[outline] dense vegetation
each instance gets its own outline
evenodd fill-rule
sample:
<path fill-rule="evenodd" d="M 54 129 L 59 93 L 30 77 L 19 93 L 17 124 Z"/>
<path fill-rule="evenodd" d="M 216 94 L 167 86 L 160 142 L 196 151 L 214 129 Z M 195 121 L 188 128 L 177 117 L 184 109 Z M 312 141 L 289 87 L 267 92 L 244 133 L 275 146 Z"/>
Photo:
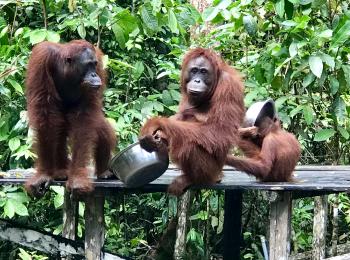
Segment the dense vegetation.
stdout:
<path fill-rule="evenodd" d="M 245 79 L 247 107 L 254 101 L 272 97 L 276 100 L 278 111 L 284 127 L 296 134 L 303 147 L 302 164 L 348 164 L 350 157 L 349 149 L 350 75 L 350 8 L 346 0 L 276 0 L 272 1 L 254 0 L 232 1 L 228 0 L 216 1 L 201 13 L 185 1 L 173 0 L 142 1 L 130 0 L 122 1 L 38 0 L 14 1 L 0 1 L 0 168 L 4 171 L 15 167 L 27 168 L 32 166 L 34 155 L 30 150 L 32 133 L 28 129 L 25 110 L 24 81 L 26 64 L 33 45 L 44 40 L 67 42 L 72 39 L 84 38 L 100 46 L 106 55 L 105 60 L 109 75 L 108 89 L 105 93 L 105 113 L 119 135 L 119 149 L 135 141 L 142 121 L 154 114 L 172 115 L 176 109 L 179 98 L 179 67 L 183 53 L 191 46 L 199 45 L 213 48 L 242 73 Z M 119 194 L 105 204 L 107 232 L 106 249 L 123 255 L 146 256 L 159 239 L 169 220 L 176 213 L 176 199 L 157 193 L 148 195 L 132 194 Z M 188 256 L 198 260 L 211 254 L 220 254 L 223 217 L 223 192 L 202 191 L 196 194 L 191 209 L 190 228 L 187 236 Z M 58 234 L 61 232 L 61 211 L 63 200 L 63 188 L 55 187 L 41 200 L 29 199 L 20 186 L 0 187 L 0 215 L 4 218 L 14 218 L 21 223 L 30 223 Z M 264 193 L 252 192 L 245 195 L 243 228 L 244 238 L 242 257 L 246 259 L 262 259 L 259 235 L 265 235 L 267 213 Z M 310 249 L 313 203 L 310 199 L 295 202 L 292 239 L 294 252 Z M 14 257 L 24 259 L 45 259 L 40 254 L 2 242 L 0 246 L 0 258 Z M 348 195 L 340 195 L 341 218 L 340 233 L 342 242 L 349 240 L 346 230 L 350 224 L 350 201 Z M 79 235 L 84 234 L 83 225 L 79 225 Z M 84 207 L 81 203 L 80 208 L 81 217 Z"/>

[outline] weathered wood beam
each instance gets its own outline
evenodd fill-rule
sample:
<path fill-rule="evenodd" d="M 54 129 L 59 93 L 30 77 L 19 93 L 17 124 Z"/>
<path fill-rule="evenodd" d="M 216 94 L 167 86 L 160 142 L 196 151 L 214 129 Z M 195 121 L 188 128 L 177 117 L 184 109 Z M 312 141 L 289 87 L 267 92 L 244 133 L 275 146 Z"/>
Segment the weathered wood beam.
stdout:
<path fill-rule="evenodd" d="M 26 247 L 31 248 L 50 255 L 62 256 L 75 255 L 84 255 L 84 250 L 83 246 L 68 239 L 42 232 L 37 231 L 26 227 L 17 227 L 11 222 L 3 220 L 0 220 L 0 238 L 3 240 L 7 240 L 21 245 Z"/>
<path fill-rule="evenodd" d="M 270 204 L 270 222 L 269 251 L 269 260 L 287 260 L 289 256 L 290 250 L 290 236 L 291 214 L 291 192 L 280 192 L 278 199 Z"/>
<path fill-rule="evenodd" d="M 308 251 L 304 252 L 291 255 L 289 258 L 289 260 L 310 260 L 312 257 L 312 251 Z M 343 244 L 337 245 L 337 251 L 338 255 L 347 254 L 349 254 L 350 252 L 350 243 L 347 243 Z M 331 250 L 329 249 L 325 250 L 327 251 L 326 256 L 330 256 L 331 254 Z"/>
<path fill-rule="evenodd" d="M 326 227 L 327 219 L 327 204 L 328 206 L 327 200 L 328 196 L 318 196 L 314 198 L 314 211 L 313 234 L 313 241 L 312 260 L 320 260 L 325 258 L 326 246 L 326 237 L 327 225 Z"/>
<path fill-rule="evenodd" d="M 225 260 L 236 259 L 240 259 L 241 232 L 241 226 L 242 204 L 242 190 L 226 190 L 225 193 L 224 218 L 224 239 L 223 243 L 224 245 L 224 250 L 223 259 Z"/>
<path fill-rule="evenodd" d="M 329 258 L 323 259 L 326 260 L 349 260 L 350 258 L 350 254 L 344 254 L 346 255 L 342 255 Z"/>
<path fill-rule="evenodd" d="M 10 220 L 0 219 L 0 239 L 3 240 L 12 242 L 47 254 L 53 256 L 65 257 L 74 255 L 75 257 L 84 255 L 84 250 L 83 243 L 65 238 L 43 231 L 34 230 Z M 126 259 L 109 253 L 101 252 L 101 260 L 124 260 Z"/>
<path fill-rule="evenodd" d="M 85 203 L 85 211 L 84 215 L 85 219 L 85 256 L 87 260 L 99 260 L 102 256 L 101 251 L 103 247 L 104 243 L 104 199 L 104 195 L 102 189 L 96 188 L 93 194 L 86 196 Z"/>

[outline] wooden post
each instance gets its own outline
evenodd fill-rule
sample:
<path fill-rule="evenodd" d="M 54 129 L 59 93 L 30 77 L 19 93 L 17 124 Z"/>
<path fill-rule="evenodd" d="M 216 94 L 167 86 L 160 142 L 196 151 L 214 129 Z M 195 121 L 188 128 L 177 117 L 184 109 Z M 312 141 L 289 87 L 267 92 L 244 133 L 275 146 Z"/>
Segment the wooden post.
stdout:
<path fill-rule="evenodd" d="M 333 211 L 332 226 L 333 227 L 332 230 L 331 247 L 330 254 L 332 256 L 336 256 L 337 254 L 338 236 L 338 231 L 339 227 L 338 222 L 339 201 L 339 194 L 335 194 L 334 197 L 334 201 L 332 207 Z"/>
<path fill-rule="evenodd" d="M 326 195 L 324 196 L 316 196 L 314 199 L 314 213 L 313 236 L 313 241 L 312 260 L 320 260 L 325 258 L 326 239 L 326 235 L 327 211 L 327 197 Z"/>
<path fill-rule="evenodd" d="M 226 190 L 225 193 L 224 218 L 224 251 L 223 258 L 224 260 L 235 259 L 240 259 L 241 225 L 242 201 L 242 191 L 238 190 Z"/>
<path fill-rule="evenodd" d="M 174 258 L 175 260 L 179 259 L 183 259 L 186 251 L 186 243 L 187 225 L 188 215 L 191 203 L 192 195 L 192 190 L 187 190 L 178 201 L 178 206 L 177 213 L 178 221 L 176 231 L 176 237 L 174 249 Z"/>
<path fill-rule="evenodd" d="M 95 189 L 93 193 L 87 196 L 85 202 L 85 215 L 84 213 L 85 221 L 85 256 L 87 260 L 98 260 L 102 258 L 102 250 L 104 243 L 104 196 L 101 190 Z"/>
<path fill-rule="evenodd" d="M 269 250 L 269 260 L 287 260 L 289 256 L 290 250 L 290 237 L 291 215 L 291 192 L 284 191 L 280 193 L 276 200 L 270 204 L 270 227 Z"/>
<path fill-rule="evenodd" d="M 79 204 L 77 200 L 71 197 L 69 192 L 65 189 L 64 197 L 63 214 L 63 225 L 62 236 L 69 239 L 74 240 L 76 239 L 76 234 L 78 219 L 78 208 Z"/>

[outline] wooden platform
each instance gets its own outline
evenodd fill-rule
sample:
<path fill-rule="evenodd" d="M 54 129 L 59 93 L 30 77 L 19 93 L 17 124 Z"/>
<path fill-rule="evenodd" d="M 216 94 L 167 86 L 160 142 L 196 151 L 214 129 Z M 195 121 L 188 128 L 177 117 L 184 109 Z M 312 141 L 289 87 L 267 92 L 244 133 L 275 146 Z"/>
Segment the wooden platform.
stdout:
<path fill-rule="evenodd" d="M 195 189 L 204 188 L 208 189 L 231 190 L 250 190 L 254 189 L 261 190 L 277 191 L 281 190 L 290 191 L 324 191 L 333 192 L 350 191 L 350 166 L 315 166 L 310 165 L 306 166 L 297 166 L 294 174 L 295 182 L 270 183 L 264 182 L 259 182 L 253 177 L 249 176 L 245 173 L 237 171 L 233 168 L 227 167 L 224 168 L 224 177 L 221 183 L 212 186 L 192 187 Z M 163 192 L 171 182 L 181 172 L 176 168 L 170 167 L 165 173 L 157 179 L 149 184 L 137 189 L 139 190 L 158 192 Z M 0 173 L 0 185 L 9 184 L 21 184 L 25 182 L 27 178 L 34 173 L 34 169 L 15 169 L 4 173 Z M 94 179 L 94 183 L 95 187 L 125 189 L 127 189 L 123 183 L 117 179 L 107 180 Z M 52 183 L 58 185 L 63 185 L 64 181 Z"/>
<path fill-rule="evenodd" d="M 294 173 L 295 182 L 265 183 L 259 182 L 253 177 L 229 167 L 224 168 L 224 177 L 222 182 L 211 186 L 191 187 L 191 189 L 212 189 L 225 190 L 225 209 L 223 237 L 224 241 L 224 259 L 239 259 L 240 253 L 242 197 L 244 190 L 261 190 L 268 191 L 271 196 L 269 200 L 270 208 L 269 260 L 304 259 L 290 257 L 290 232 L 292 208 L 292 200 L 296 198 L 315 196 L 315 208 L 313 242 L 314 248 L 311 254 L 311 259 L 316 260 L 326 259 L 326 243 L 327 199 L 326 194 L 350 191 L 350 166 L 298 166 Z M 151 183 L 139 188 L 132 189 L 125 187 L 123 183 L 116 179 L 107 180 L 93 179 L 95 190 L 92 194 L 85 196 L 85 243 L 84 248 L 76 246 L 76 254 L 80 256 L 83 249 L 86 259 L 121 259 L 117 257 L 109 255 L 103 252 L 104 236 L 104 215 L 103 208 L 105 196 L 115 196 L 120 189 L 126 192 L 164 192 L 175 177 L 179 175 L 180 171 L 172 166 L 159 178 Z M 74 246 L 77 216 L 77 201 L 66 193 L 65 199 L 63 236 Z M 22 184 L 34 173 L 34 169 L 23 170 L 19 169 L 0 173 L 0 185 Z M 0 221 L 0 230 L 4 234 L 12 234 L 15 227 L 9 232 L 9 224 Z M 14 241 L 17 236 L 10 238 L 0 235 L 0 238 Z M 65 185 L 62 181 L 53 183 L 53 185 Z M 69 251 L 61 253 L 62 256 L 73 253 Z M 40 248 L 32 247 L 40 252 Z"/>

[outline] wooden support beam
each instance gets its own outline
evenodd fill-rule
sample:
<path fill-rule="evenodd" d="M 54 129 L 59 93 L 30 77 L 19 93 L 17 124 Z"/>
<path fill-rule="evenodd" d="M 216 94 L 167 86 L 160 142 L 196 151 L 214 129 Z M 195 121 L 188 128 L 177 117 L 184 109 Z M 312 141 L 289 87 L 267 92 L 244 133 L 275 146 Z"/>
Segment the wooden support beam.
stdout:
<path fill-rule="evenodd" d="M 290 236 L 291 214 L 291 192 L 280 192 L 278 197 L 275 201 L 270 203 L 270 226 L 269 249 L 269 260 L 287 260 L 289 256 L 290 250 Z"/>
<path fill-rule="evenodd" d="M 327 225 L 326 227 L 327 219 L 327 208 L 328 203 L 327 200 L 327 196 L 318 196 L 314 198 L 314 212 L 313 235 L 313 241 L 312 260 L 320 260 L 325 258 L 326 246 L 326 237 Z"/>
<path fill-rule="evenodd" d="M 225 193 L 224 218 L 224 250 L 223 259 L 226 260 L 236 259 L 240 259 L 241 232 L 241 225 L 242 203 L 242 190 L 226 190 Z"/>
<path fill-rule="evenodd" d="M 350 254 L 344 254 L 346 255 L 342 255 L 329 258 L 323 259 L 326 260 L 349 260 L 350 258 Z"/>
<path fill-rule="evenodd" d="M 189 211 L 193 197 L 192 194 L 193 193 L 190 189 L 183 194 L 181 198 L 178 199 L 177 218 L 178 218 L 176 232 L 176 237 L 174 249 L 174 258 L 175 260 L 182 259 L 185 257 L 186 249 L 186 244 L 187 226 Z"/>
<path fill-rule="evenodd" d="M 102 250 L 104 243 L 104 197 L 103 193 L 101 189 L 96 188 L 94 192 L 86 197 L 85 202 L 85 211 L 84 215 L 85 219 L 85 256 L 87 260 L 98 260 L 102 258 Z"/>
<path fill-rule="evenodd" d="M 339 195 L 337 194 L 335 194 L 332 207 L 333 211 L 332 225 L 332 229 L 331 244 L 330 256 L 336 256 L 337 254 L 338 236 L 338 232 L 339 226 L 338 222 L 339 216 Z"/>
<path fill-rule="evenodd" d="M 65 189 L 64 197 L 63 214 L 63 225 L 62 236 L 69 239 L 74 240 L 76 239 L 77 226 L 78 220 L 78 211 L 79 203 L 77 200 L 70 196 L 71 194 Z"/>

